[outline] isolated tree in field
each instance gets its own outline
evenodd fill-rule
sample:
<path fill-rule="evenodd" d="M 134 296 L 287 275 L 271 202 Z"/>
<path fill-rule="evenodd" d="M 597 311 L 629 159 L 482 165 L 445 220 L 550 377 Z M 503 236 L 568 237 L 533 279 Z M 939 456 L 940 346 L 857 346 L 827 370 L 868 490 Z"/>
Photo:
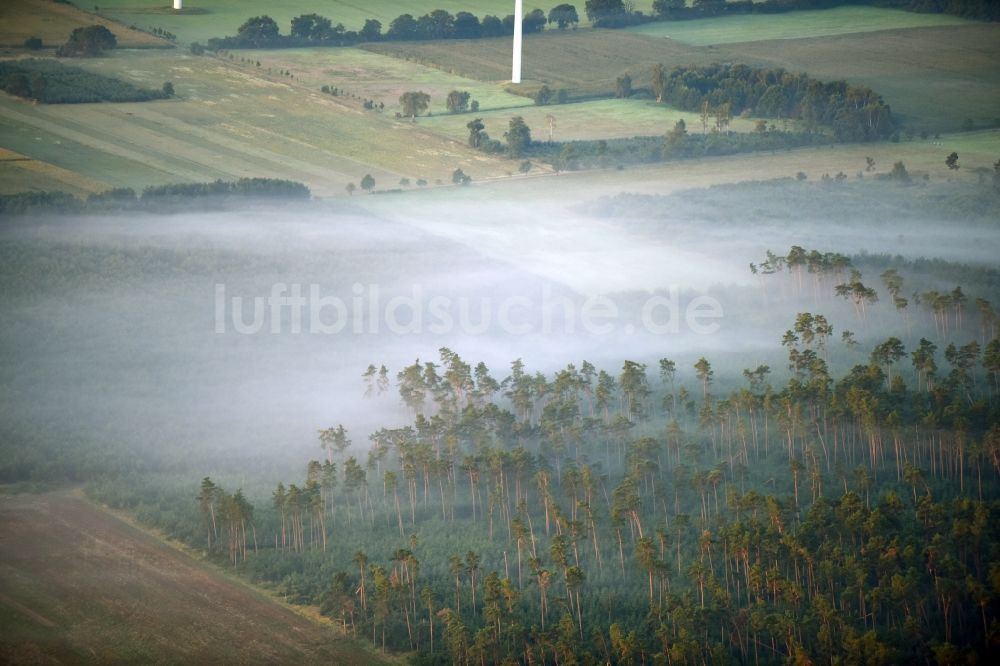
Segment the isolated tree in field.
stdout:
<path fill-rule="evenodd" d="M 348 183 L 345 187 L 346 191 L 351 197 L 357 188 L 357 186 L 352 182 L 353 183 Z"/>
<path fill-rule="evenodd" d="M 658 103 L 662 102 L 666 87 L 666 75 L 665 70 L 662 64 L 657 64 L 653 66 L 652 77 L 652 89 Z"/>
<path fill-rule="evenodd" d="M 560 4 L 551 9 L 548 16 L 548 24 L 556 24 L 559 30 L 564 30 L 568 27 L 577 25 L 579 22 L 579 17 L 575 6 L 568 4 Z"/>
<path fill-rule="evenodd" d="M 279 29 L 277 23 L 270 17 L 265 15 L 250 18 L 239 27 L 237 31 L 237 37 L 243 42 L 253 46 L 259 46 L 264 45 L 277 39 L 279 35 Z"/>
<path fill-rule="evenodd" d="M 507 140 L 507 151 L 509 156 L 513 158 L 519 158 L 530 147 L 531 143 L 530 129 L 526 124 L 521 116 L 516 116 L 511 119 L 509 123 L 509 130 L 503 135 Z"/>
<path fill-rule="evenodd" d="M 374 179 L 371 174 L 366 174 L 362 179 L 360 184 L 362 189 L 363 189 L 369 193 L 372 193 L 376 184 Z"/>
<path fill-rule="evenodd" d="M 951 152 L 946 158 L 945 163 L 949 170 L 957 170 L 961 167 L 958 163 L 959 156 L 957 152 Z"/>
<path fill-rule="evenodd" d="M 911 177 L 902 161 L 899 161 L 894 164 L 889 176 L 890 179 L 903 183 L 911 183 Z"/>
<path fill-rule="evenodd" d="M 448 95 L 446 101 L 447 110 L 451 113 L 457 113 L 466 111 L 468 107 L 470 96 L 470 92 L 464 91 L 452 90 Z"/>
<path fill-rule="evenodd" d="M 471 183 L 471 177 L 465 174 L 460 167 L 453 172 L 452 177 L 452 183 L 460 185 L 467 185 Z"/>
<path fill-rule="evenodd" d="M 115 36 L 109 29 L 102 25 L 93 25 L 74 29 L 70 35 L 68 41 L 57 50 L 57 55 L 63 57 L 97 56 L 108 50 L 115 49 L 117 45 L 117 40 Z"/>
<path fill-rule="evenodd" d="M 616 89 L 615 96 L 618 98 L 629 98 L 632 94 L 632 80 L 630 75 L 626 73 L 616 79 Z"/>
<path fill-rule="evenodd" d="M 549 104 L 553 96 L 552 90 L 546 85 L 542 85 L 535 94 L 533 99 L 535 104 L 540 106 Z"/>
<path fill-rule="evenodd" d="M 422 91 L 411 91 L 403 93 L 399 99 L 403 116 L 414 119 L 428 108 L 430 101 L 430 96 Z"/>
<path fill-rule="evenodd" d="M 482 134 L 485 126 L 481 118 L 477 118 L 467 123 L 466 127 L 469 129 L 468 145 L 474 148 L 478 148 L 481 146 Z"/>

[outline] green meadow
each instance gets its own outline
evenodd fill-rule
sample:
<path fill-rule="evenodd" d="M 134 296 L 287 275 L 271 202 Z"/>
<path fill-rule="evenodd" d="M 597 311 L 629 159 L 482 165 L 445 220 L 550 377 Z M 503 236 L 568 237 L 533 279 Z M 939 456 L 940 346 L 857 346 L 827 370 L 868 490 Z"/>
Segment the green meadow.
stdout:
<path fill-rule="evenodd" d="M 969 20 L 942 14 L 923 14 L 892 9 L 858 6 L 842 6 L 829 9 L 791 12 L 780 14 L 761 14 L 723 17 L 686 21 L 656 22 L 627 29 L 629 32 L 674 40 L 692 45 L 699 46 L 785 39 L 802 39 L 887 30 L 973 24 Z"/>
<path fill-rule="evenodd" d="M 664 135 L 682 118 L 691 132 L 700 133 L 702 129 L 699 115 L 694 112 L 686 112 L 646 99 L 606 99 L 575 103 L 498 110 L 475 114 L 444 114 L 418 120 L 423 126 L 458 140 L 463 140 L 469 135 L 465 124 L 474 117 L 482 118 L 490 136 L 501 137 L 513 115 L 521 116 L 532 130 L 534 140 L 548 140 L 551 117 L 553 141 L 561 141 L 608 139 L 655 135 Z M 752 132 L 755 120 L 734 118 L 730 127 L 732 132 Z"/>

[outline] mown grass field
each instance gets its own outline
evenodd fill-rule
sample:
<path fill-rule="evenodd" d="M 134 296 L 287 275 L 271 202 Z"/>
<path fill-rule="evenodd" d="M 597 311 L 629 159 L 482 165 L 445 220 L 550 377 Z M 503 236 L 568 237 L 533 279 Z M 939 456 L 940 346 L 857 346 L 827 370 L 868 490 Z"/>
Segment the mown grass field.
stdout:
<path fill-rule="evenodd" d="M 657 22 L 626 29 L 633 33 L 671 39 L 692 45 L 699 46 L 782 39 L 800 39 L 908 28 L 965 25 L 972 24 L 969 20 L 942 14 L 924 14 L 884 8 L 853 6 L 844 6 L 823 10 L 801 11 L 768 15 L 764 14 L 713 18 L 687 21 Z"/>
<path fill-rule="evenodd" d="M 87 13 L 70 4 L 55 3 L 50 0 L 4 0 L 0 5 L 0 47 L 20 47 L 28 37 L 40 37 L 46 47 L 55 47 L 63 44 L 74 29 L 95 24 L 104 25 L 116 35 L 119 46 L 129 48 L 168 48 L 172 45 L 167 41 L 141 31 L 128 29 L 125 25 Z"/>
<path fill-rule="evenodd" d="M 435 114 L 446 113 L 446 97 L 451 90 L 469 91 L 472 99 L 479 101 L 481 109 L 507 109 L 533 105 L 530 99 L 507 92 L 502 83 L 491 83 L 463 77 L 405 60 L 385 56 L 358 49 L 281 49 L 277 50 L 237 52 L 238 57 L 264 58 L 272 66 L 292 72 L 298 81 L 315 89 L 328 85 L 362 98 L 384 103 L 390 115 L 399 110 L 399 98 L 404 92 L 419 90 L 431 95 L 430 111 Z"/>
<path fill-rule="evenodd" d="M 349 30 L 359 30 L 368 18 L 379 20 L 385 32 L 392 20 L 405 12 L 417 17 L 437 9 L 444 9 L 454 14 L 460 11 L 467 11 L 481 18 L 486 15 L 505 16 L 513 13 L 514 3 L 508 0 L 380 0 L 376 2 L 365 3 L 354 0 L 295 0 L 291 2 L 274 3 L 261 0 L 184 0 L 185 8 L 204 12 L 175 14 L 169 7 L 169 0 L 108 0 L 100 3 L 101 13 L 140 27 L 161 27 L 177 35 L 182 42 L 203 41 L 209 38 L 235 34 L 238 27 L 248 18 L 266 14 L 275 19 L 284 35 L 288 33 L 291 19 L 302 14 L 317 13 L 345 26 Z M 547 12 L 560 2 L 551 0 L 547 2 L 525 3 L 525 12 L 538 7 Z M 649 12 L 652 4 L 651 0 L 641 0 L 635 4 L 637 9 Z M 576 7 L 585 22 L 584 3 L 580 2 Z"/>
<path fill-rule="evenodd" d="M 552 139 L 558 141 L 623 138 L 636 136 L 663 135 L 672 128 L 678 120 L 683 119 L 691 133 L 702 133 L 702 127 L 699 115 L 693 112 L 685 112 L 647 99 L 608 99 L 560 105 L 532 106 L 516 109 L 507 109 L 470 114 L 438 115 L 417 121 L 423 126 L 458 140 L 465 140 L 468 136 L 466 125 L 474 116 L 482 118 L 491 137 L 501 137 L 506 130 L 511 116 L 522 116 L 532 131 L 534 140 L 549 140 L 549 117 L 555 118 Z M 753 130 L 755 120 L 734 118 L 729 129 L 738 132 L 748 132 Z"/>
<path fill-rule="evenodd" d="M 583 31 L 573 34 L 538 35 L 525 40 L 524 69 L 526 79 L 568 89 L 575 93 L 610 94 L 616 78 L 626 71 L 632 76 L 634 88 L 648 86 L 652 66 L 658 62 L 668 67 L 717 62 L 739 62 L 805 72 L 822 80 L 842 80 L 867 85 L 881 93 L 896 113 L 918 130 L 947 131 L 958 129 L 965 118 L 971 118 L 982 126 L 994 121 L 1000 84 L 1000 25 L 969 23 L 961 26 L 909 29 L 790 40 L 774 40 L 703 47 L 622 31 Z M 427 64 L 485 81 L 501 81 L 509 77 L 509 45 L 506 40 L 411 43 L 383 43 L 364 47 L 370 50 Z"/>
<path fill-rule="evenodd" d="M 397 186 L 400 179 L 450 182 L 451 172 L 460 167 L 477 182 L 506 176 L 516 170 L 516 162 L 466 148 L 468 114 L 448 115 L 444 99 L 451 89 L 468 90 L 478 101 L 490 135 L 501 137 L 512 115 L 524 115 L 536 138 L 548 138 L 548 115 L 555 117 L 554 140 L 610 138 L 664 133 L 682 116 L 692 132 L 701 128 L 696 114 L 679 112 L 643 99 L 593 101 L 535 108 L 527 98 L 505 92 L 509 69 L 509 39 L 419 43 L 383 43 L 360 49 L 305 49 L 235 52 L 225 59 L 192 56 L 183 49 L 118 52 L 109 57 L 80 61 L 80 65 L 154 89 L 172 80 L 178 98 L 141 104 L 34 105 L 0 93 L 0 146 L 11 152 L 0 160 L 0 192 L 61 189 L 81 195 L 113 186 L 143 187 L 154 184 L 261 176 L 305 181 L 318 196 L 343 195 L 345 186 L 372 172 L 380 189 Z M 525 91 L 547 82 L 553 89 L 567 88 L 575 98 L 609 94 L 621 73 L 630 72 L 635 89 L 648 86 L 652 64 L 676 65 L 731 61 L 803 71 L 824 80 L 843 78 L 878 89 L 911 129 L 935 131 L 955 131 L 967 117 L 983 128 L 994 122 L 1000 79 L 1000 26 L 970 23 L 962 26 L 910 29 L 809 38 L 697 46 L 625 31 L 582 31 L 528 37 L 525 42 Z M 393 120 L 401 92 L 416 89 L 430 93 L 433 116 L 413 123 Z M 362 110 L 362 98 L 386 103 L 384 113 Z M 335 98 L 318 91 L 323 84 L 341 88 L 350 95 Z M 733 130 L 750 130 L 751 122 L 736 119 Z"/>
<path fill-rule="evenodd" d="M 149 184 L 262 176 L 303 181 L 318 195 L 342 194 L 348 182 L 357 183 L 369 171 L 383 187 L 396 184 L 401 178 L 449 179 L 452 171 L 459 167 L 479 178 L 502 175 L 511 169 L 506 161 L 471 151 L 463 144 L 430 133 L 420 126 L 362 109 L 360 100 L 333 98 L 318 91 L 315 87 L 278 74 L 279 68 L 263 59 L 261 67 L 175 52 L 142 51 L 83 61 L 79 65 L 155 89 L 168 79 L 174 83 L 178 99 L 137 104 L 35 105 L 0 94 L 0 145 L 19 154 L 111 184 L 141 188 Z M 8 174 L 0 183 L 8 192 L 37 188 L 29 172 L 19 179 Z M 19 168 L 13 163 L 5 171 Z"/>
<path fill-rule="evenodd" d="M 479 204 L 558 199 L 575 200 L 582 196 L 587 199 L 627 192 L 651 194 L 665 194 L 693 188 L 703 188 L 718 184 L 795 177 L 800 170 L 805 173 L 809 181 L 819 181 L 825 173 L 833 176 L 842 171 L 852 180 L 866 167 L 865 157 L 871 156 L 876 162 L 875 172 L 863 176 L 869 178 L 876 174 L 890 172 L 895 161 L 903 161 L 913 178 L 912 188 L 920 188 L 925 173 L 931 181 L 956 179 L 979 185 L 979 169 L 990 171 L 1000 152 L 1000 129 L 983 131 L 942 136 L 939 140 L 888 142 L 868 145 L 856 144 L 698 159 L 630 168 L 550 173 L 510 177 L 450 190 L 415 192 L 406 196 L 431 199 L 448 197 Z M 358 201 L 367 207 L 393 207 L 405 199 L 366 198 Z M 959 153 L 961 170 L 951 171 L 945 166 L 945 158 L 952 150 Z M 982 188 L 992 188 L 988 173 Z"/>

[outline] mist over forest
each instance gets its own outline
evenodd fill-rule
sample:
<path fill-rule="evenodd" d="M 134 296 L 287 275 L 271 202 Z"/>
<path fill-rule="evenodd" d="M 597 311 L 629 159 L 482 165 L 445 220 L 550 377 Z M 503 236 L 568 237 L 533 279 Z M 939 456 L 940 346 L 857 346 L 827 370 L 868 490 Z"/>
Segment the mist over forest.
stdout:
<path fill-rule="evenodd" d="M 109 0 L 92 7 L 59 0 L 10 0 L 0 5 L 0 664 L 409 664 L 413 666 L 952 665 L 1000 662 L 1000 125 L 996 112 L 1000 35 L 994 3 L 977 1 L 599 0 L 542 7 L 483 0 L 360 3 Z"/>
<path fill-rule="evenodd" d="M 338 203 L 192 214 L 8 220 L 3 227 L 3 353 L 5 427 L 16 438 L 35 437 L 41 428 L 64 447 L 130 442 L 152 456 L 172 457 L 179 450 L 214 461 L 206 473 L 238 477 L 248 459 L 261 472 L 314 452 L 316 430 L 339 421 L 359 435 L 408 418 L 392 395 L 365 400 L 362 373 L 371 362 L 396 371 L 416 359 L 434 360 L 441 346 L 485 363 L 502 379 L 515 358 L 543 374 L 584 359 L 612 372 L 624 357 L 653 366 L 662 355 L 679 358 L 682 369 L 706 354 L 727 365 L 736 379 L 740 369 L 782 357 L 775 344 L 799 311 L 820 308 L 839 330 L 854 329 L 860 340 L 876 340 L 897 323 L 888 311 L 861 328 L 847 302 L 826 295 L 795 295 L 775 278 L 763 287 L 747 267 L 770 250 L 784 255 L 794 245 L 868 259 L 875 271 L 921 258 L 992 268 L 985 282 L 965 285 L 986 297 L 996 296 L 994 252 L 1000 237 L 988 214 L 948 218 L 947 205 L 914 213 L 908 202 L 919 194 L 852 184 L 849 194 L 791 182 L 720 187 L 657 197 L 620 195 L 567 205 L 560 201 L 481 205 L 415 200 L 403 210 L 378 202 L 373 209 Z M 347 322 L 337 333 L 310 328 L 308 309 L 294 333 L 290 307 L 281 307 L 277 329 L 267 306 L 257 333 L 241 334 L 234 325 L 233 298 L 243 298 L 240 323 L 253 323 L 253 299 L 270 297 L 274 284 L 299 285 L 307 297 L 312 287 L 347 304 Z M 720 304 L 722 316 L 701 320 L 719 330 L 699 335 L 680 320 L 676 331 L 650 332 L 642 321 L 642 307 L 654 295 L 667 299 L 652 312 L 655 325 L 669 329 L 675 291 L 678 321 L 693 298 L 708 295 Z M 597 314 L 592 332 L 584 328 L 578 308 L 593 296 L 607 297 L 618 315 Z M 915 276 L 912 291 L 949 288 L 950 277 L 944 270 Z M 499 306 L 516 296 L 509 320 L 529 332 L 509 335 L 498 320 Z M 385 307 L 395 296 L 407 299 L 393 315 L 402 331 L 389 330 Z M 447 298 L 451 325 L 427 309 L 434 297 Z M 863 360 L 834 351 L 836 367 Z M 338 313 L 329 309 L 321 315 L 325 324 L 336 324 Z M 217 285 L 225 287 L 221 331 Z M 817 216 L 796 213 L 806 198 Z M 414 332 L 413 302 L 421 312 L 418 332 Z"/>

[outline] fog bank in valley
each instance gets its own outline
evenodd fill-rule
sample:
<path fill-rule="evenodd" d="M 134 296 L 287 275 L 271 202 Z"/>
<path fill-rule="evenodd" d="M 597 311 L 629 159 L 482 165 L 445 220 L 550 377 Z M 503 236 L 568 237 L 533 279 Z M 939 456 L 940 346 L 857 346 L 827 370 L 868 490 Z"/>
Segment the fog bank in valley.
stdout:
<path fill-rule="evenodd" d="M 245 473 L 270 479 L 290 474 L 283 466 L 320 455 L 315 431 L 342 422 L 359 445 L 374 428 L 406 421 L 393 387 L 383 397 L 365 398 L 361 374 L 369 364 L 388 366 L 391 376 L 416 359 L 438 361 L 438 348 L 449 347 L 474 364 L 483 359 L 499 381 L 508 375 L 510 361 L 521 357 L 531 371 L 550 371 L 584 359 L 615 372 L 626 358 L 654 365 L 661 356 L 680 359 L 681 377 L 701 354 L 741 368 L 771 357 L 796 311 L 817 306 L 816 301 L 783 298 L 777 283 L 763 289 L 747 267 L 770 249 L 783 254 L 793 244 L 825 252 L 901 254 L 996 264 L 991 249 L 1000 246 L 997 227 L 958 220 L 939 226 L 872 206 L 875 215 L 781 215 L 747 206 L 738 194 L 710 190 L 697 195 L 635 201 L 502 203 L 464 199 L 445 204 L 433 197 L 372 197 L 361 206 L 329 204 L 198 214 L 4 221 L 0 233 L 3 317 L 0 323 L 0 415 L 7 440 L 26 442 L 37 436 L 83 447 L 111 439 L 133 445 L 137 458 L 189 450 L 205 474 L 239 483 Z M 853 325 L 848 304 L 823 301 L 838 330 Z"/>

